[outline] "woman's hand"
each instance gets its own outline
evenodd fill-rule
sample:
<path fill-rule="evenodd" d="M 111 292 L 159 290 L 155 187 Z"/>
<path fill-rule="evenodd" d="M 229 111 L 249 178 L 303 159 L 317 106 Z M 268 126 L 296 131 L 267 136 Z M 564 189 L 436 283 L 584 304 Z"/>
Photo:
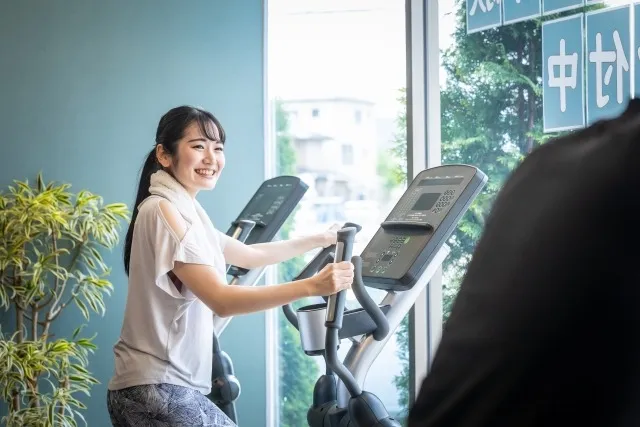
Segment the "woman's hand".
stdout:
<path fill-rule="evenodd" d="M 310 290 L 311 296 L 326 296 L 331 295 L 343 290 L 350 288 L 352 284 L 354 276 L 354 265 L 348 261 L 344 261 L 339 263 L 329 263 L 319 272 L 314 276 L 310 278 L 311 288 Z"/>
<path fill-rule="evenodd" d="M 337 240 L 337 232 L 343 227 L 339 224 L 333 224 L 329 229 L 322 233 L 321 238 L 322 236 L 322 247 L 325 248 L 332 245 L 336 244 Z"/>

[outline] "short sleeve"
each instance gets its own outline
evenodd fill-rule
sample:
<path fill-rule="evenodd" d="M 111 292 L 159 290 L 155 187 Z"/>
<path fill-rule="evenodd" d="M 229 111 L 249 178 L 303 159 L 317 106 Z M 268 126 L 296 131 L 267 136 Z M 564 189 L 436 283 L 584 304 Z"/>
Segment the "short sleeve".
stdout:
<path fill-rule="evenodd" d="M 149 230 L 152 234 L 151 238 L 153 247 L 152 251 L 154 258 L 154 276 L 156 285 L 174 298 L 185 299 L 185 296 L 181 293 L 168 274 L 174 267 L 176 262 L 195 264 L 209 265 L 215 267 L 200 254 L 204 253 L 199 246 L 196 237 L 195 227 L 190 226 L 181 241 L 166 221 L 160 210 L 159 206 L 156 205 L 154 210 L 155 216 L 152 227 Z"/>

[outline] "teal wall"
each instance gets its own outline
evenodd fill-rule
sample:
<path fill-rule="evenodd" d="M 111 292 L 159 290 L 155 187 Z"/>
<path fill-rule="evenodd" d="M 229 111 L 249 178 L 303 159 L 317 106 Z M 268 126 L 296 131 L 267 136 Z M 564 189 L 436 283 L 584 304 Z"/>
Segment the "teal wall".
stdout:
<path fill-rule="evenodd" d="M 261 0 L 135 0 L 63 0 L 4 1 L 0 6 L 0 187 L 4 189 L 14 179 L 33 179 L 38 171 L 43 171 L 45 179 L 72 183 L 74 190 L 87 189 L 104 197 L 107 202 L 125 202 L 132 208 L 137 176 L 145 156 L 153 146 L 156 126 L 161 115 L 171 107 L 186 103 L 204 106 L 219 117 L 228 134 L 226 168 L 216 191 L 198 197 L 217 225 L 224 231 L 261 182 L 264 176 L 263 81 L 263 6 Z M 265 323 L 263 313 L 233 319 L 222 338 L 222 344 L 232 357 L 243 388 L 237 408 L 241 427 L 265 426 Z M 113 369 L 112 346 L 118 336 L 123 312 L 127 286 L 122 266 L 121 245 L 105 259 L 114 269 L 110 278 L 116 287 L 104 318 L 94 318 L 86 332 L 97 333 L 98 353 L 91 358 L 90 368 L 103 384 L 95 387 L 91 397 L 82 399 L 88 404 L 87 421 L 91 427 L 110 426 L 105 404 L 106 386 Z M 74 308 L 62 318 L 56 333 L 67 333 L 83 320 Z"/>

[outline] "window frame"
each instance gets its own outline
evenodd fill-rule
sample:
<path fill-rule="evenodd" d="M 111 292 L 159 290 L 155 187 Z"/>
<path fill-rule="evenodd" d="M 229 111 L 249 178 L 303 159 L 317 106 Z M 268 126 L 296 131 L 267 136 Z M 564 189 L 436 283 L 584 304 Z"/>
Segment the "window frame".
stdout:
<path fill-rule="evenodd" d="M 422 170 L 441 165 L 441 128 L 439 71 L 440 65 L 439 42 L 439 25 L 438 0 L 406 0 L 407 38 L 407 148 L 408 183 Z M 411 405 L 414 401 L 433 359 L 442 333 L 443 311 L 442 280 L 442 268 L 440 267 L 419 298 L 410 313 L 409 337 L 410 357 L 410 388 L 409 399 Z"/>

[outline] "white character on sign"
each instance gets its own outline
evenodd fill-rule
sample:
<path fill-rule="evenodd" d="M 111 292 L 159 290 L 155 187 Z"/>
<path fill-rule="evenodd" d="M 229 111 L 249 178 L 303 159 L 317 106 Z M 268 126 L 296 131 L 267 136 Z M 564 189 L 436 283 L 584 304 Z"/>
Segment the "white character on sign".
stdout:
<path fill-rule="evenodd" d="M 613 32 L 613 37 L 615 46 L 615 50 L 607 51 L 602 51 L 602 33 L 596 33 L 596 47 L 595 51 L 589 53 L 589 61 L 595 63 L 596 69 L 596 98 L 597 106 L 601 108 L 608 104 L 609 99 L 609 95 L 603 95 L 603 85 L 609 85 L 613 71 L 613 65 L 608 65 L 603 80 L 603 63 L 616 63 L 617 86 L 616 91 L 616 99 L 620 105 L 623 101 L 623 71 L 629 71 L 629 64 L 624 51 L 620 36 L 617 30 Z"/>
<path fill-rule="evenodd" d="M 499 5 L 501 0 L 474 0 L 474 2 L 470 10 L 470 16 L 474 16 L 476 12 L 478 7 L 479 7 L 482 12 L 490 12 L 493 8 L 495 5 Z"/>
<path fill-rule="evenodd" d="M 577 76 L 578 54 L 574 53 L 570 55 L 566 55 L 566 44 L 565 39 L 560 39 L 560 53 L 557 55 L 550 55 L 547 63 L 548 71 L 548 84 L 550 88 L 560 88 L 560 111 L 565 112 L 567 107 L 566 94 L 568 88 L 576 89 L 577 83 Z M 555 67 L 559 67 L 559 72 L 557 76 L 555 72 Z M 567 76 L 567 67 L 569 67 L 569 73 Z"/>

